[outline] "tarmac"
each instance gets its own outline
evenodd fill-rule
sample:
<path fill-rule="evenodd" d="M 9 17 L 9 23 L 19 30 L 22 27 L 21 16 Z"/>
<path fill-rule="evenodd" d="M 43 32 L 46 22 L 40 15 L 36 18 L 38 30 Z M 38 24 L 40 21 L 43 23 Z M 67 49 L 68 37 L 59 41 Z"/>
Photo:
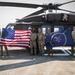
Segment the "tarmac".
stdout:
<path fill-rule="evenodd" d="M 4 49 L 4 56 L 1 57 L 0 55 L 0 75 L 75 75 L 75 55 L 74 57 L 70 56 L 66 53 L 67 54 L 63 53 L 56 55 L 58 53 L 54 53 L 54 55 L 48 56 L 47 52 L 44 56 L 35 55 L 37 56 L 31 55 L 30 55 L 28 51 L 26 49 L 22 48 L 13 48 L 9 47 L 8 50 L 9 48 L 9 55 L 11 56 L 6 56 L 6 53 Z M 63 54 L 65 55 L 62 55 Z"/>

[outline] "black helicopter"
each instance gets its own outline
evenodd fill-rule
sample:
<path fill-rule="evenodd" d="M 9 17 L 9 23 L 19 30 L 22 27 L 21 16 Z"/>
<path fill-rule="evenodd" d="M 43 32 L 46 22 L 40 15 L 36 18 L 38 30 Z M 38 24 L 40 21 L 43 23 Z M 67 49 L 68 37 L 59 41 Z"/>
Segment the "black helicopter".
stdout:
<path fill-rule="evenodd" d="M 42 28 L 42 32 L 45 34 L 47 30 L 47 29 L 51 29 L 52 32 L 61 31 L 63 31 L 67 29 L 67 28 L 71 28 L 71 30 L 74 25 L 75 27 L 75 12 L 72 11 L 59 8 L 60 6 L 70 3 L 75 2 L 75 0 L 71 0 L 73 1 L 69 1 L 64 3 L 59 4 L 55 4 L 49 3 L 48 5 L 44 4 L 46 5 L 34 4 L 22 3 L 8 2 L 0 2 L 0 6 L 6 6 L 17 7 L 30 8 L 34 8 L 35 9 L 39 7 L 42 7 L 42 9 L 33 13 L 30 14 L 21 19 L 17 20 L 15 23 L 11 23 L 6 26 L 6 28 L 14 28 L 16 30 L 26 30 L 30 28 L 35 28 L 37 33 L 37 30 L 40 26 Z M 66 14 L 68 13 L 53 13 L 52 10 L 57 10 L 55 11 L 60 10 L 65 11 L 70 13 Z M 71 47 L 72 53 L 71 52 L 72 56 L 74 54 L 73 47 Z M 51 11 L 48 13 L 46 13 L 47 10 Z"/>
<path fill-rule="evenodd" d="M 75 12 L 72 11 L 59 8 L 60 6 L 74 2 L 75 2 L 75 0 L 71 0 L 73 1 L 64 2 L 66 3 L 56 4 L 49 3 L 48 5 L 44 4 L 46 5 L 34 4 L 22 3 L 8 2 L 0 2 L 0 6 L 4 6 L 17 7 L 30 8 L 34 8 L 35 9 L 39 7 L 42 7 L 42 9 L 33 13 L 30 14 L 21 19 L 17 20 L 14 24 L 9 23 L 11 24 L 7 25 L 6 29 L 7 28 L 12 28 L 10 27 L 14 26 L 14 29 L 17 30 L 27 30 L 29 28 L 35 28 L 37 33 L 37 30 L 40 26 L 42 28 L 42 32 L 45 33 L 48 28 L 50 28 L 52 32 L 57 31 L 61 31 L 67 29 L 68 27 L 71 28 L 74 26 L 75 26 Z M 55 11 L 60 10 L 65 11 L 70 13 L 66 14 L 68 13 L 52 13 L 54 12 L 45 13 L 47 10 L 52 11 L 53 10 L 57 10 Z"/>

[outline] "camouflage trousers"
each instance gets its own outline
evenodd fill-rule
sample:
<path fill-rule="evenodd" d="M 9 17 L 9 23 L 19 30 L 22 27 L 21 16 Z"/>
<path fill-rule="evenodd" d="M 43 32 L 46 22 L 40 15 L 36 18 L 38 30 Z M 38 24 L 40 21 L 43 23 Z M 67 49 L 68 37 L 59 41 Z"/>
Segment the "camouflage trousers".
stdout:
<path fill-rule="evenodd" d="M 36 46 L 36 41 L 30 41 L 30 47 L 31 49 L 30 53 L 36 55 L 36 51 L 37 53 L 36 49 L 37 45 Z"/>
<path fill-rule="evenodd" d="M 9 55 L 8 51 L 7 46 L 4 46 L 7 56 L 9 56 Z M 1 54 L 2 57 L 3 55 L 3 46 L 0 46 Z"/>
<path fill-rule="evenodd" d="M 39 49 L 39 53 L 42 54 L 44 54 L 44 45 L 40 42 L 38 42 Z"/>
<path fill-rule="evenodd" d="M 53 52 L 52 48 L 49 48 L 47 49 L 49 57 L 50 56 L 51 52 L 53 56 Z"/>

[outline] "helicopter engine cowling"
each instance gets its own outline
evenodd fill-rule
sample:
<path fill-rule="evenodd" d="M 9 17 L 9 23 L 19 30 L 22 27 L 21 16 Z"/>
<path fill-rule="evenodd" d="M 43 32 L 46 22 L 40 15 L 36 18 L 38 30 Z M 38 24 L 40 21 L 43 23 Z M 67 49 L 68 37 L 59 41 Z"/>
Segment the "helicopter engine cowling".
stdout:
<path fill-rule="evenodd" d="M 55 14 L 51 13 L 53 14 L 48 14 L 46 15 L 46 19 L 44 19 L 48 22 L 74 22 L 75 24 L 75 15 L 74 14 L 70 14 L 60 13 L 62 14 L 58 13 Z"/>
<path fill-rule="evenodd" d="M 17 22 L 49 22 L 47 23 L 52 22 L 68 22 L 71 23 L 69 22 L 73 23 L 71 22 L 75 23 L 75 15 L 73 14 L 59 13 L 51 13 L 49 14 L 37 15 L 24 18 L 21 19 Z"/>

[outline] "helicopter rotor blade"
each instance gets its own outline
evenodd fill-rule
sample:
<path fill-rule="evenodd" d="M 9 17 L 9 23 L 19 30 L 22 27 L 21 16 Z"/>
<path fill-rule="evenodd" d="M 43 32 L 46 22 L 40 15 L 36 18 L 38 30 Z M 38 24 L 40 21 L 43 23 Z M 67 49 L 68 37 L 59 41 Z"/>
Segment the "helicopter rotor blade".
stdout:
<path fill-rule="evenodd" d="M 40 14 L 44 12 L 44 9 L 42 9 L 40 10 L 35 12 L 26 16 L 23 18 L 22 19 L 26 18 L 31 16 Z"/>
<path fill-rule="evenodd" d="M 59 9 L 58 7 L 63 5 L 66 4 L 70 3 L 75 2 L 75 0 L 74 0 L 60 4 L 55 4 L 55 5 L 51 3 L 50 3 L 47 5 L 34 4 L 25 3 L 21 3 L 9 2 L 1 2 L 0 0 L 0 6 L 5 6 L 18 7 L 22 7 L 31 8 L 35 8 L 42 7 L 42 9 L 29 15 L 28 16 L 29 16 L 36 15 L 41 13 L 45 10 L 53 9 L 56 10 L 60 10 L 69 12 L 74 13 L 75 13 L 75 12 L 69 11 L 70 10 Z M 26 17 L 27 17 L 27 16 L 26 16 Z"/>
<path fill-rule="evenodd" d="M 74 2 L 75 2 L 75 0 L 71 0 L 73 1 L 70 1 L 60 4 L 57 5 L 60 6 L 67 4 Z"/>
<path fill-rule="evenodd" d="M 59 9 L 56 10 L 60 10 L 68 12 L 75 14 L 75 12 L 64 9 L 57 8 Z"/>
<path fill-rule="evenodd" d="M 31 8 L 35 8 L 42 7 L 44 9 L 53 9 L 58 8 L 58 7 L 63 5 L 66 4 L 70 3 L 75 2 L 75 0 L 74 0 L 60 4 L 55 4 L 55 5 L 51 3 L 50 3 L 47 5 L 34 4 L 24 3 L 19 3 L 15 2 L 17 3 L 13 2 L 1 2 L 0 0 L 0 6 L 5 6 L 18 7 L 22 7 Z"/>
<path fill-rule="evenodd" d="M 40 9 L 42 10 L 37 11 L 26 16 L 26 17 L 35 15 L 40 14 L 44 12 L 44 9 Z"/>
<path fill-rule="evenodd" d="M 20 3 L 10 2 L 0 2 L 0 6 L 5 6 L 18 7 L 23 7 L 30 8 L 34 8 L 43 7 L 43 5 L 35 4 L 24 3 Z"/>

